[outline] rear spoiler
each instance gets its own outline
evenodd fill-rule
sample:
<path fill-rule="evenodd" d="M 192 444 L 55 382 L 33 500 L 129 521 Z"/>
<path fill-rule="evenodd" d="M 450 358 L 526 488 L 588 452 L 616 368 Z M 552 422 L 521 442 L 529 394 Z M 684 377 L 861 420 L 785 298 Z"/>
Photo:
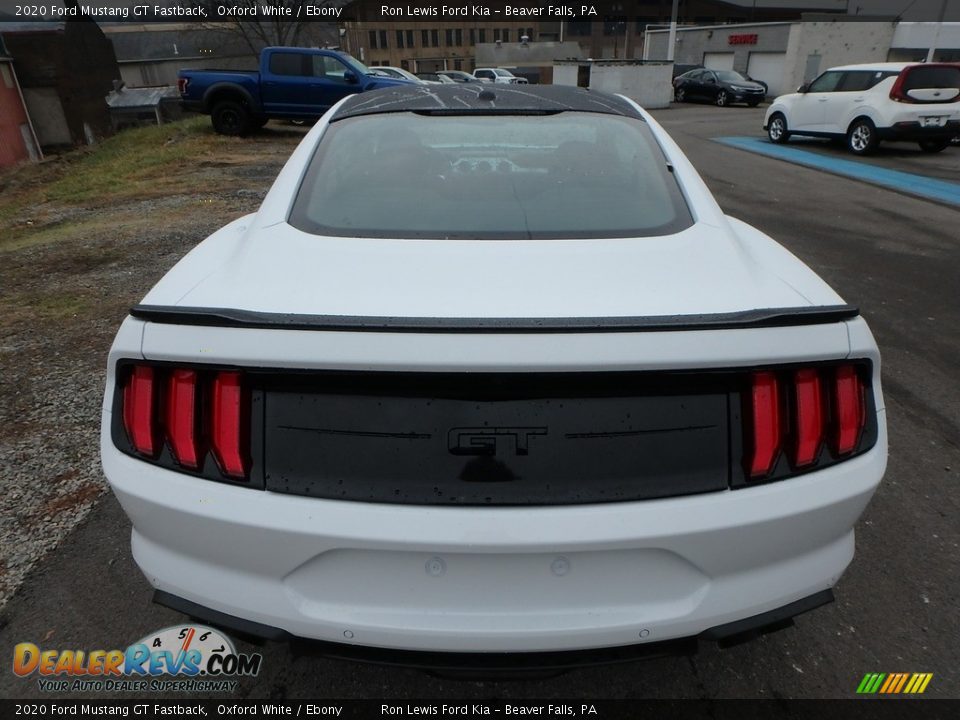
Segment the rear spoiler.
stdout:
<path fill-rule="evenodd" d="M 839 305 L 761 309 L 724 313 L 687 315 L 600 317 L 492 318 L 413 317 L 326 315 L 313 315 L 261 312 L 223 308 L 211 308 L 137 305 L 130 309 L 130 316 L 154 323 L 197 326 L 320 331 L 446 333 L 520 333 L 651 332 L 780 327 L 834 323 L 854 318 L 859 315 L 859 307 L 851 305 Z"/>

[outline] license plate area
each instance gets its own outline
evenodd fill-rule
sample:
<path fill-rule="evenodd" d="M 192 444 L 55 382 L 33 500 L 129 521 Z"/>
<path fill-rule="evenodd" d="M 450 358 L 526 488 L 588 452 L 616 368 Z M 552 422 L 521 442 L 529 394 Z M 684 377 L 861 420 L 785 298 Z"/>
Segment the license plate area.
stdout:
<path fill-rule="evenodd" d="M 922 127 L 927 128 L 934 128 L 945 127 L 947 118 L 945 116 L 923 116 L 920 118 Z"/>
<path fill-rule="evenodd" d="M 323 498 L 388 503 L 456 505 L 544 505 L 639 500 L 727 489 L 730 475 L 730 418 L 735 375 L 731 373 L 619 373 L 505 374 L 314 373 L 266 379 L 264 383 L 264 449 L 266 490 Z"/>

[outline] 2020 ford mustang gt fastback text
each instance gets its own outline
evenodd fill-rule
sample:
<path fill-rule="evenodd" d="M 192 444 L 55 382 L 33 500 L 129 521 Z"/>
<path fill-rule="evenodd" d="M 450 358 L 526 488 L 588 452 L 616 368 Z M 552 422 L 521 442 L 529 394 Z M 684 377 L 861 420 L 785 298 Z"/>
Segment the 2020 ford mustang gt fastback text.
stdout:
<path fill-rule="evenodd" d="M 684 154 L 650 115 L 628 99 L 575 88 L 477 85 L 396 88 L 349 97 L 328 112 L 295 150 L 257 212 L 236 220 L 201 243 L 169 272 L 123 322 L 109 356 L 101 440 L 104 471 L 133 525 L 132 552 L 161 602 L 217 624 L 269 637 L 325 641 L 328 653 L 429 651 L 478 657 L 637 651 L 698 638 L 726 639 L 775 626 L 825 601 L 854 554 L 854 525 L 885 472 L 886 436 L 877 347 L 863 319 L 804 264 L 763 233 L 723 213 Z"/>

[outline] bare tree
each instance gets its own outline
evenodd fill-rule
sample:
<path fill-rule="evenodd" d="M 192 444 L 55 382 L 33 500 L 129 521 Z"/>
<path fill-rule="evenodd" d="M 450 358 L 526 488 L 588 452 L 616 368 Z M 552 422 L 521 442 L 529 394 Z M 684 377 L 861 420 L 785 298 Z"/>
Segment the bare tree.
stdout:
<path fill-rule="evenodd" d="M 218 8 L 235 8 L 242 11 L 258 8 L 264 4 L 263 0 L 192 0 L 193 6 L 207 8 L 209 20 L 204 24 L 205 29 L 225 34 L 241 40 L 254 56 L 259 56 L 259 51 L 268 46 L 313 46 L 325 44 L 338 37 L 336 26 L 333 22 L 307 21 L 306 6 L 335 7 L 347 5 L 349 0 L 267 0 L 269 4 L 292 11 L 287 15 L 280 14 L 267 18 L 251 18 L 249 14 L 241 13 L 235 16 L 218 12 Z"/>

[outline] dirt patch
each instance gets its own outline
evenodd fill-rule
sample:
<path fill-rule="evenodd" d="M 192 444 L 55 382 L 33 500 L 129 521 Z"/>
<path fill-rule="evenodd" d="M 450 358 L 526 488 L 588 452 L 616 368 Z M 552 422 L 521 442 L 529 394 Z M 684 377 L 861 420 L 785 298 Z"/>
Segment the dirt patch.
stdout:
<path fill-rule="evenodd" d="M 98 148 L 82 150 L 38 164 L 0 172 L 0 401 L 0 572 L 0 604 L 2 608 L 31 567 L 59 543 L 87 513 L 107 487 L 99 465 L 99 431 L 106 359 L 113 337 L 131 305 L 136 304 L 156 281 L 202 239 L 229 221 L 256 210 L 273 179 L 304 133 L 269 128 L 250 139 L 222 138 L 209 132 L 206 117 L 170 126 L 122 133 Z"/>
<path fill-rule="evenodd" d="M 63 495 L 59 495 L 50 499 L 39 511 L 38 515 L 47 517 L 57 515 L 65 511 L 73 510 L 92 503 L 103 491 L 103 487 L 99 484 L 89 483 Z M 74 471 L 66 474 L 76 477 L 78 473 Z"/>

